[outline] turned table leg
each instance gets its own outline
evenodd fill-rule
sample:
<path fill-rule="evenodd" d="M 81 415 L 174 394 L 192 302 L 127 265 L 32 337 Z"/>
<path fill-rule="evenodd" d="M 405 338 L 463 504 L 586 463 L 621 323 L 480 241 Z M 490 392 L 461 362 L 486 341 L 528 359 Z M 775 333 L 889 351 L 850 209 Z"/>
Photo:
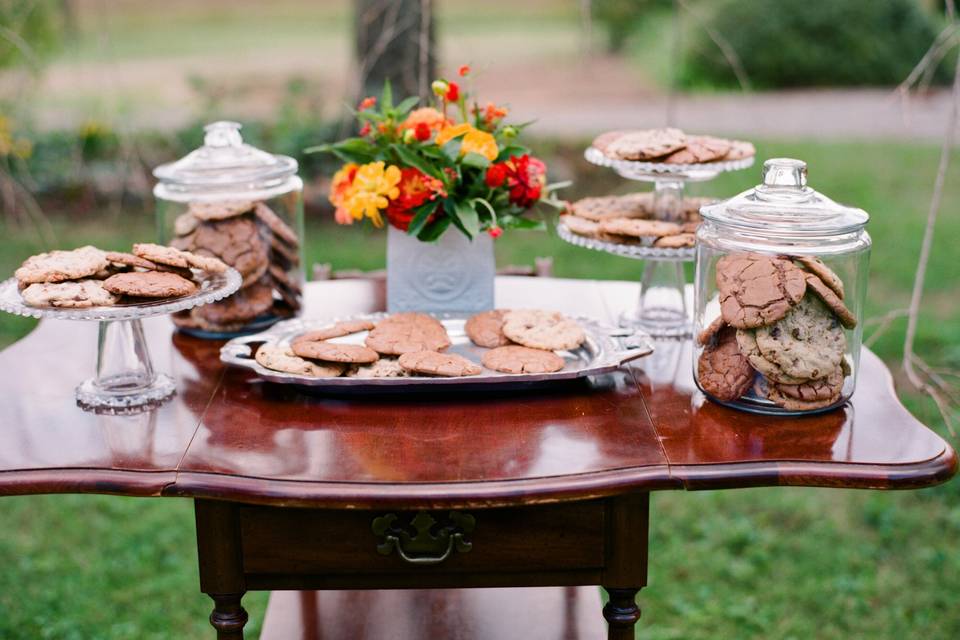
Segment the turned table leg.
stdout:
<path fill-rule="evenodd" d="M 640 589 L 610 588 L 604 588 L 610 599 L 603 609 L 603 615 L 608 625 L 608 640 L 634 640 L 634 624 L 639 620 L 641 614 L 640 609 L 636 602 L 636 596 Z"/>
<path fill-rule="evenodd" d="M 246 591 L 240 545 L 240 534 L 236 506 L 231 503 L 206 500 L 195 500 L 195 507 L 201 590 L 214 600 L 214 608 L 209 618 L 211 625 L 217 630 L 217 640 L 243 640 L 243 629 L 249 616 L 240 603 Z"/>

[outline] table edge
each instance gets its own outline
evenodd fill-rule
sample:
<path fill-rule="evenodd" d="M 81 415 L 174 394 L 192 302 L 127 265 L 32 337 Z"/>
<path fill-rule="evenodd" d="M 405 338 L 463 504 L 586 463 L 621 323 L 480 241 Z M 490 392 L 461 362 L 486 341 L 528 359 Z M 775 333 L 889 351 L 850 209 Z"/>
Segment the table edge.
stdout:
<path fill-rule="evenodd" d="M 90 494 L 119 495 L 135 497 L 158 497 L 163 495 L 164 489 L 175 482 L 176 470 L 130 470 L 79 468 L 51 468 L 40 469 L 13 470 L 0 472 L 0 497 L 24 495 L 59 494 Z"/>

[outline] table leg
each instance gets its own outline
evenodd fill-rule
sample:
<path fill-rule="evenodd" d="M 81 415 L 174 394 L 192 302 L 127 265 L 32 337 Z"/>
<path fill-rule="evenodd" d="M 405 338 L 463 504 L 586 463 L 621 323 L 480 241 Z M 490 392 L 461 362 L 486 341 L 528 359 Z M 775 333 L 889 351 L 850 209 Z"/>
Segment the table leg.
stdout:
<path fill-rule="evenodd" d="M 639 620 L 641 614 L 640 609 L 636 602 L 636 596 L 640 589 L 612 588 L 604 588 L 610 599 L 603 609 L 603 615 L 608 624 L 608 640 L 634 640 L 634 624 Z"/>
<path fill-rule="evenodd" d="M 233 503 L 197 499 L 195 507 L 201 590 L 214 600 L 214 608 L 209 619 L 212 626 L 217 630 L 217 640 L 243 640 L 243 629 L 248 619 L 248 615 L 241 605 L 242 598 L 246 591 L 240 543 L 239 521 L 237 515 L 237 506 Z"/>

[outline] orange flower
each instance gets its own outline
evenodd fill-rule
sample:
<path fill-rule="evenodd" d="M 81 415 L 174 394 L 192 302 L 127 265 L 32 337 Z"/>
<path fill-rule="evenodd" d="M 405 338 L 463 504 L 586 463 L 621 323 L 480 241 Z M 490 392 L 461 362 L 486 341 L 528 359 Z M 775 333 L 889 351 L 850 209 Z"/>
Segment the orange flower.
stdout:
<path fill-rule="evenodd" d="M 424 140 L 419 136 L 426 126 L 428 131 L 441 131 L 448 123 L 447 118 L 439 111 L 431 107 L 424 107 L 412 111 L 403 122 L 400 126 L 401 131 L 411 129 L 418 133 L 417 139 Z"/>
<path fill-rule="evenodd" d="M 335 207 L 335 219 L 338 224 L 352 224 L 353 218 L 344 206 L 347 200 L 352 193 L 354 179 L 359 167 L 356 163 L 349 163 L 344 165 L 335 174 L 332 180 L 329 195 L 329 200 Z"/>
<path fill-rule="evenodd" d="M 483 110 L 483 117 L 484 123 L 490 126 L 495 124 L 499 120 L 507 116 L 508 112 L 507 108 L 498 106 L 489 101 Z"/>
<path fill-rule="evenodd" d="M 464 77 L 470 73 L 471 69 L 472 68 L 468 65 L 461 65 L 458 70 L 458 74 L 462 77 Z"/>

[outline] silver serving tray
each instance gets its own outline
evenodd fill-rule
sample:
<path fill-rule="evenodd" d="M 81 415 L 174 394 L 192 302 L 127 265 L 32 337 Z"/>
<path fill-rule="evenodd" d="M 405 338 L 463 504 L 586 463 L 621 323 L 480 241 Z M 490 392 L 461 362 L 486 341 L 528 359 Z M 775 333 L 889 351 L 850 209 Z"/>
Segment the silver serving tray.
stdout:
<path fill-rule="evenodd" d="M 387 378 L 330 377 L 319 378 L 269 370 L 255 361 L 252 345 L 262 343 L 288 345 L 293 338 L 307 331 L 323 328 L 341 320 L 365 319 L 376 322 L 386 317 L 386 312 L 326 320 L 294 319 L 281 322 L 262 332 L 232 339 L 220 349 L 221 362 L 255 371 L 261 379 L 276 383 L 298 385 L 316 390 L 328 390 L 382 392 L 394 390 L 427 389 L 438 386 L 485 387 L 496 385 L 500 388 L 521 387 L 529 383 L 542 383 L 579 378 L 611 372 L 627 362 L 652 353 L 654 344 L 646 334 L 607 326 L 591 319 L 580 317 L 574 318 L 585 330 L 586 339 L 583 345 L 575 350 L 558 352 L 566 361 L 563 369 L 557 372 L 540 374 L 507 374 L 484 369 L 480 375 L 460 377 L 428 377 L 418 376 Z M 486 349 L 474 345 L 466 335 L 464 325 L 471 314 L 432 314 L 445 325 L 452 344 L 446 352 L 458 354 L 479 364 Z M 338 343 L 363 344 L 367 331 L 331 340 Z"/>

